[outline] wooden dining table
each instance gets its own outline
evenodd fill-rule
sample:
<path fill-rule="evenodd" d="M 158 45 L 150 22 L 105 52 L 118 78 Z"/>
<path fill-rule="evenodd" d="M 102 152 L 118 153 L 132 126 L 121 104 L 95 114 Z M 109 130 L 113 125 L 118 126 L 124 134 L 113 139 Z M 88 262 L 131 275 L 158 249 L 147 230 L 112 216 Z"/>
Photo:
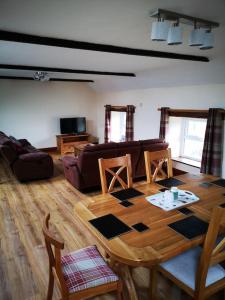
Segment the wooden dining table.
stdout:
<path fill-rule="evenodd" d="M 130 291 L 130 299 L 138 299 L 130 272 L 130 268 L 138 266 L 146 267 L 150 269 L 158 264 L 171 258 L 195 246 L 202 244 L 205 235 L 201 235 L 191 239 L 189 239 L 172 229 L 168 225 L 174 222 L 189 217 L 177 210 L 166 211 L 148 202 L 146 197 L 157 193 L 164 187 L 157 183 L 150 184 L 143 182 L 134 187 L 145 195 L 128 200 L 135 205 L 127 207 L 122 206 L 119 200 L 110 194 L 99 194 L 80 202 L 75 205 L 75 214 L 79 219 L 94 236 L 98 242 L 112 259 L 120 264 L 123 271 L 123 275 Z M 219 178 L 208 175 L 195 175 L 188 173 L 174 177 L 183 182 L 178 188 L 184 190 L 191 191 L 201 199 L 197 202 L 188 206 L 192 214 L 204 221 L 209 222 L 212 210 L 214 207 L 225 203 L 225 188 L 221 186 L 211 183 Z M 134 229 L 128 232 L 111 239 L 105 238 L 89 221 L 95 218 L 103 216 L 108 214 L 112 214 L 132 228 L 132 225 L 141 222 L 149 227 L 147 231 L 139 232 Z"/>

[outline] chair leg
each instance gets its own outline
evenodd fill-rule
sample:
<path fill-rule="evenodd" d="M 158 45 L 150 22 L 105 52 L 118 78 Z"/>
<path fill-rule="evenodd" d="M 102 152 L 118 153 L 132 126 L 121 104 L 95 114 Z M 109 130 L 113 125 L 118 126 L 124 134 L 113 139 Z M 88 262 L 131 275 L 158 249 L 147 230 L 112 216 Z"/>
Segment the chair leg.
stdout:
<path fill-rule="evenodd" d="M 118 283 L 117 296 L 117 300 L 123 300 L 122 293 L 122 289 L 123 287 L 121 282 Z"/>
<path fill-rule="evenodd" d="M 157 279 L 157 272 L 156 268 L 152 267 L 150 270 L 150 274 L 149 291 L 149 297 L 150 295 L 149 299 L 151 300 L 155 300 L 156 299 L 156 295 Z"/>
<path fill-rule="evenodd" d="M 52 300 L 53 293 L 54 283 L 54 277 L 52 271 L 53 270 L 49 270 L 49 280 L 48 287 L 47 300 Z"/>
<path fill-rule="evenodd" d="M 194 300 L 204 300 L 205 298 L 203 294 L 204 293 L 198 293 L 198 294 L 194 296 Z"/>

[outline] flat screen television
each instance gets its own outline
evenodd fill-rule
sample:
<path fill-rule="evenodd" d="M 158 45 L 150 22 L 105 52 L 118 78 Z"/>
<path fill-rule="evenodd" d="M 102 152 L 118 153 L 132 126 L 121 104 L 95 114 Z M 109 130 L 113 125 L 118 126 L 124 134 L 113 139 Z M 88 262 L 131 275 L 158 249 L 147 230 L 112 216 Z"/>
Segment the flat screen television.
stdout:
<path fill-rule="evenodd" d="M 60 126 L 61 134 L 78 134 L 85 133 L 86 131 L 86 118 L 84 117 L 75 117 L 73 118 L 60 118 Z"/>

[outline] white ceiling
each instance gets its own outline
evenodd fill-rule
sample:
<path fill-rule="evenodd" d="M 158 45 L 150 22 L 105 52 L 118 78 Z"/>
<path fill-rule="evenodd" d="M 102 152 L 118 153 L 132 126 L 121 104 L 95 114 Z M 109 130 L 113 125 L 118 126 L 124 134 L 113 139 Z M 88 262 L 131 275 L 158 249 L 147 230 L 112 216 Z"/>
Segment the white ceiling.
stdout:
<path fill-rule="evenodd" d="M 44 36 L 63 38 L 88 42 L 100 43 L 137 48 L 206 56 L 210 58 L 210 63 L 177 60 L 106 53 L 100 52 L 69 49 L 0 41 L 0 64 L 10 64 L 33 65 L 51 67 L 68 68 L 117 72 L 136 72 L 137 78 L 129 78 L 97 75 L 67 74 L 53 73 L 53 77 L 95 79 L 94 88 L 103 90 L 118 89 L 140 88 L 194 84 L 225 83 L 225 0 L 219 0 L 172 0 L 79 0 L 41 0 L 37 1 L 31 0 L 0 0 L 0 29 L 5 30 Z M 215 30 L 216 43 L 214 49 L 203 51 L 187 45 L 188 35 L 191 28 L 184 25 L 184 44 L 177 46 L 169 46 L 161 42 L 151 42 L 150 37 L 150 29 L 153 19 L 149 17 L 149 12 L 157 8 L 161 8 L 215 21 L 221 24 L 219 28 Z M 33 72 L 0 69 L 0 75 L 23 76 L 30 76 Z"/>

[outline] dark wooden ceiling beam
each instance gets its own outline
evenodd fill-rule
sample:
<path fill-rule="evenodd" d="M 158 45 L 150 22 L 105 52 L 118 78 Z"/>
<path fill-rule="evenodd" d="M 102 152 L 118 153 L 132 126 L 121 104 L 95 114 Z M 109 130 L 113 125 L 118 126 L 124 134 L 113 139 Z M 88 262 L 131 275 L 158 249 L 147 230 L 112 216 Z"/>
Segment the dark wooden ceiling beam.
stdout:
<path fill-rule="evenodd" d="M 84 50 L 105 52 L 138 56 L 154 57 L 172 59 L 185 60 L 196 61 L 207 62 L 210 60 L 204 56 L 191 55 L 159 51 L 133 48 L 123 47 L 105 44 L 94 43 L 64 39 L 48 37 L 27 34 L 15 32 L 0 30 L 0 40 L 23 43 L 50 46 L 68 48 Z"/>
<path fill-rule="evenodd" d="M 128 77 L 136 77 L 135 73 L 119 72 L 97 71 L 95 70 L 81 70 L 73 69 L 61 68 L 57 68 L 38 66 L 18 65 L 0 64 L 0 69 L 20 70 L 36 71 L 40 71 L 65 73 L 82 74 L 101 75 L 117 76 Z"/>
<path fill-rule="evenodd" d="M 85 79 L 73 79 L 57 78 L 51 78 L 47 81 L 55 81 L 72 82 L 85 82 L 89 83 L 94 82 L 93 80 Z M 33 80 L 35 79 L 31 77 L 9 76 L 0 76 L 0 79 L 4 79 L 17 80 L 30 80 L 35 81 L 37 80 Z"/>

